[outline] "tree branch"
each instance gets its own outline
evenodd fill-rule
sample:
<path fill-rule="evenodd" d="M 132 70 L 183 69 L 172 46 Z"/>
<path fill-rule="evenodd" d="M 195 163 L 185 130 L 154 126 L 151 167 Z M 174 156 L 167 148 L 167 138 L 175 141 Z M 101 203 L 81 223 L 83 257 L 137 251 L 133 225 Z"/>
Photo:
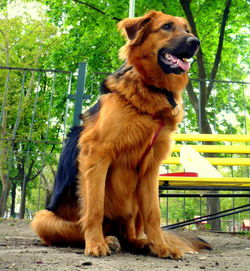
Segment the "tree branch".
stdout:
<path fill-rule="evenodd" d="M 208 36 L 217 28 L 219 28 L 220 24 L 219 22 L 218 24 L 217 24 L 212 28 L 200 39 L 202 43 L 206 38 L 208 37 L 206 36 Z"/>
<path fill-rule="evenodd" d="M 209 0 L 206 0 L 203 4 L 199 6 L 199 8 L 194 17 L 198 17 L 198 15 L 200 12 L 206 5 Z"/>
<path fill-rule="evenodd" d="M 185 13 L 187 19 L 192 29 L 193 34 L 197 37 L 199 37 L 198 34 L 196 27 L 196 26 L 192 12 L 190 6 L 190 0 L 179 0 L 180 3 Z M 199 79 L 203 80 L 206 79 L 206 72 L 204 64 L 204 61 L 203 54 L 201 46 L 199 50 L 197 53 L 197 57 L 198 71 Z M 206 84 L 205 83 L 205 81 L 201 81 L 201 84 Z M 202 89 L 206 89 L 206 85 L 204 85 Z"/>
<path fill-rule="evenodd" d="M 78 0 L 72 0 L 75 2 L 86 6 L 93 10 L 97 11 L 97 12 L 102 14 L 106 16 L 107 16 L 109 15 L 98 8 L 91 4 Z M 117 21 L 121 21 L 121 19 L 116 17 L 111 16 L 112 19 Z"/>
<path fill-rule="evenodd" d="M 196 93 L 195 94 L 194 90 L 191 80 L 189 80 L 189 82 L 187 86 L 186 87 L 188 94 L 189 99 L 193 107 L 194 108 L 197 115 L 198 116 L 199 107 L 198 100 Z"/>
<path fill-rule="evenodd" d="M 56 174 L 56 170 L 51 166 L 53 165 L 49 165 L 49 166 L 54 177 L 55 179 Z"/>
<path fill-rule="evenodd" d="M 211 133 L 211 130 L 208 122 L 206 108 L 207 98 L 206 100 L 207 94 L 206 77 L 206 73 L 203 54 L 201 45 L 197 54 L 198 73 L 199 85 L 199 100 L 196 96 L 197 102 L 198 100 L 198 111 L 199 129 L 200 133 Z M 196 24 L 194 20 L 194 17 L 191 10 L 190 4 L 192 0 L 179 0 L 180 3 L 185 13 L 187 19 L 192 29 L 193 34 L 198 37 L 199 37 L 196 27 Z M 191 94 L 194 95 L 195 93 L 190 92 L 189 95 Z M 195 111 L 197 108 L 194 107 Z"/>
<path fill-rule="evenodd" d="M 216 54 L 212 70 L 211 69 L 210 79 L 209 86 L 208 84 L 207 99 L 208 99 L 210 95 L 213 88 L 214 82 L 218 69 L 219 64 L 221 60 L 221 55 L 222 51 L 226 25 L 230 9 L 231 1 L 233 0 L 227 0 L 223 14 L 222 22 L 221 24 L 219 40 Z"/>
<path fill-rule="evenodd" d="M 3 31 L 0 29 L 0 33 L 1 33 L 3 37 L 7 44 L 7 39 Z"/>
<path fill-rule="evenodd" d="M 32 160 L 28 168 L 28 172 L 26 178 L 26 179 L 28 183 L 31 179 L 32 181 L 31 173 L 32 175 L 32 170 L 35 163 L 35 160 Z M 35 179 L 35 178 L 36 177 L 32 178 Z"/>
<path fill-rule="evenodd" d="M 15 43 L 10 46 L 10 50 L 11 49 L 19 43 L 19 42 L 27 37 L 29 37 L 31 33 L 32 34 L 35 30 L 35 29 L 42 25 L 41 23 L 36 26 L 29 32 L 25 34 L 23 35 L 25 36 L 20 37 Z"/>
<path fill-rule="evenodd" d="M 32 169 L 35 163 L 35 162 L 33 159 L 29 167 L 27 176 L 26 179 L 27 177 L 27 182 L 29 182 L 33 180 L 39 176 L 42 172 L 45 166 L 44 164 L 41 169 L 37 171 L 36 175 L 35 173 L 34 176 L 31 176 L 32 172 Z"/>

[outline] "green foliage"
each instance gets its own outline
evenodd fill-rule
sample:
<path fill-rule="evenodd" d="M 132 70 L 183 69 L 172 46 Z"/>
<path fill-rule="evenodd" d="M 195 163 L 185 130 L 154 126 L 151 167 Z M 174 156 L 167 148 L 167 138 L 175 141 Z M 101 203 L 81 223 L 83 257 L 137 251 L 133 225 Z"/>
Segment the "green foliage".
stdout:
<path fill-rule="evenodd" d="M 7 8 L 16 1 L 2 0 L 0 6 L 0 65 L 32 68 L 44 68 L 76 71 L 79 62 L 86 61 L 88 65 L 87 84 L 87 93 L 93 95 L 91 101 L 85 102 L 86 106 L 92 103 L 97 97 L 100 83 L 106 75 L 95 73 L 107 73 L 115 71 L 122 63 L 118 57 L 119 48 L 125 43 L 116 28 L 117 20 L 128 17 L 129 1 L 105 0 L 78 0 L 58 0 L 18 1 L 18 5 L 23 2 L 36 3 L 38 12 L 38 17 L 31 16 L 28 12 L 20 16 L 11 17 L 11 12 Z M 41 87 L 38 94 L 35 90 L 39 75 L 35 73 L 28 73 L 24 86 L 23 109 L 20 115 L 21 119 L 16 135 L 17 139 L 29 138 L 31 132 L 32 139 L 40 141 L 46 138 L 51 141 L 62 140 L 62 131 L 61 126 L 64 121 L 68 77 L 58 74 L 56 79 L 55 92 L 52 96 L 52 107 L 50 119 L 48 115 L 53 81 L 53 74 L 43 74 L 40 79 Z M 245 80 L 248 72 L 249 62 L 249 52 L 247 38 L 250 30 L 247 30 L 249 1 L 233 0 L 226 28 L 221 59 L 216 78 L 218 80 Z M 242 133 L 250 127 L 248 115 L 250 111 L 249 94 L 246 95 L 246 85 L 236 84 L 216 83 L 207 104 L 207 112 L 209 121 L 216 133 Z M 212 68 L 218 44 L 220 27 L 225 1 L 192 0 L 191 7 L 204 55 L 204 63 L 208 80 Z M 56 167 L 61 145 L 26 143 L 22 142 L 13 145 L 13 154 L 9 160 L 9 174 L 13 182 L 17 182 L 20 187 L 23 181 L 23 175 L 20 175 L 21 169 L 27 170 L 29 166 L 34 161 L 32 176 L 44 168 L 46 177 L 52 182 L 53 178 L 49 165 Z M 19 71 L 12 74 L 8 101 L 5 108 L 8 119 L 8 124 L 6 128 L 6 137 L 11 137 L 18 113 L 18 105 L 21 93 L 22 75 Z M 140 16 L 152 9 L 159 10 L 175 16 L 186 16 L 178 1 L 136 0 L 135 16 Z M 181 132 L 189 131 L 196 132 L 198 119 L 185 92 L 185 121 L 181 126 Z M 28 209 L 34 209 L 40 185 L 47 187 L 38 176 L 34 181 L 28 182 L 27 196 L 29 200 Z M 170 208 L 170 216 L 177 220 L 182 220 L 184 211 L 182 207 L 183 202 L 173 199 Z M 186 202 L 185 218 L 193 218 L 199 208 L 199 202 L 196 198 Z M 7 72 L 0 72 L 0 105 L 3 101 L 3 94 Z M 197 62 L 195 58 L 189 77 L 196 79 L 198 74 Z M 37 100 L 36 115 L 32 131 L 30 127 L 36 96 Z M 197 81 L 192 81 L 196 95 L 199 95 L 199 85 Z M 73 76 L 72 91 L 76 88 L 76 80 Z M 237 175 L 245 174 L 241 169 L 237 168 Z M 226 206 L 231 205 L 223 199 L 222 204 Z M 69 118 L 66 125 L 70 126 L 71 119 Z M 9 145 L 5 144 L 3 148 L 8 149 Z M 73 112 L 70 107 L 69 116 Z M 46 131 L 49 123 L 50 129 Z"/>
<path fill-rule="evenodd" d="M 84 61 L 88 63 L 87 89 L 96 97 L 98 93 L 98 89 L 102 76 L 94 76 L 94 83 L 91 74 L 103 72 L 112 72 L 118 68 L 121 62 L 118 58 L 118 50 L 124 43 L 116 28 L 117 19 L 128 17 L 129 1 L 99 0 L 86 1 L 62 0 L 43 1 L 49 8 L 48 15 L 62 34 L 60 37 L 63 41 L 61 46 L 52 51 L 46 65 L 75 71 L 79 62 Z M 249 61 L 247 18 L 248 2 L 237 0 L 232 3 L 226 28 L 220 65 L 216 76 L 216 80 L 245 80 L 248 73 Z M 204 62 L 207 79 L 209 79 L 218 46 L 221 21 L 226 1 L 191 1 L 191 9 L 195 19 L 196 26 L 201 43 L 201 47 L 204 54 Z M 231 85 L 230 101 L 228 97 L 228 84 L 219 84 L 215 85 L 207 105 L 207 112 L 209 121 L 216 132 L 236 132 L 235 128 L 231 130 L 228 112 L 237 116 L 237 131 L 242 132 L 244 123 L 241 118 L 249 108 L 249 99 L 245 105 L 242 101 L 243 97 L 243 86 L 239 91 L 236 86 Z M 159 10 L 175 16 L 185 16 L 179 1 L 136 0 L 135 5 L 135 16 L 140 16 L 152 9 Z M 186 117 L 185 127 L 192 131 L 198 131 L 198 119 L 190 102 L 186 99 L 185 107 Z M 198 78 L 198 68 L 195 59 L 190 72 L 190 78 Z M 196 95 L 200 94 L 198 83 L 194 83 Z"/>
<path fill-rule="evenodd" d="M 2 0 L 0 4 L 0 11 L 6 8 L 7 4 L 11 2 L 12 1 L 6 0 Z"/>
<path fill-rule="evenodd" d="M 58 63 L 62 61 L 66 64 L 73 65 L 69 59 L 76 61 L 75 64 L 84 59 L 88 62 L 91 71 L 100 72 L 109 72 L 117 68 L 117 52 L 123 42 L 116 29 L 117 20 L 114 20 L 113 17 L 122 19 L 128 16 L 128 1 L 103 0 L 81 1 L 89 4 L 105 14 L 100 13 L 94 9 L 75 1 L 69 0 L 51 0 L 47 1 L 42 1 L 50 7 L 48 13 L 51 19 L 60 29 L 64 36 L 65 43 L 59 49 L 56 54 Z M 250 64 L 247 56 L 249 53 L 246 40 L 247 36 L 247 2 L 238 0 L 233 2 L 230 11 L 229 20 L 227 25 L 222 58 L 222 62 L 217 79 L 227 79 L 236 80 L 244 79 L 246 73 L 242 67 L 243 64 Z M 191 8 L 194 15 L 201 43 L 202 48 L 205 53 L 205 62 L 207 71 L 209 72 L 213 63 L 215 54 L 217 48 L 221 18 L 224 9 L 225 1 L 191 1 Z M 152 9 L 160 10 L 166 13 L 179 16 L 185 16 L 178 1 L 136 0 L 135 15 L 139 16 Z M 197 70 L 193 64 L 192 77 L 196 77 Z M 57 58 L 63 53 L 64 58 Z M 66 58 L 63 52 L 67 52 Z"/>
<path fill-rule="evenodd" d="M 63 138 L 63 124 L 65 120 L 65 107 L 67 91 L 65 87 L 65 83 L 68 79 L 68 75 L 60 74 L 54 75 L 46 73 L 23 72 L 20 77 L 19 71 L 15 72 L 12 70 L 8 88 L 8 100 L 5 109 L 8 122 L 5 128 L 5 138 L 11 138 L 15 137 L 15 141 L 7 141 L 1 144 L 0 151 L 6 153 L 5 159 L 6 171 L 13 184 L 16 183 L 18 187 L 23 187 L 23 183 L 27 181 L 26 197 L 29 199 L 32 195 L 31 190 L 40 186 L 41 180 L 39 173 L 45 173 L 50 185 L 54 179 L 46 168 L 47 165 L 56 168 Z M 19 105 L 21 101 L 22 107 L 21 111 Z M 43 187 L 46 187 L 42 180 Z M 40 81 L 39 87 L 38 89 L 38 81 Z M 0 87 L 0 92 L 4 89 Z M 25 78 L 25 81 L 19 80 Z"/>
<path fill-rule="evenodd" d="M 202 199 L 196 198 L 189 198 L 187 199 L 183 198 L 178 197 L 174 198 L 165 199 L 167 198 L 165 198 L 161 199 L 161 207 L 162 217 L 166 219 L 166 213 L 168 209 L 169 222 L 170 224 L 186 220 L 192 219 L 196 216 L 202 216 L 206 214 L 205 200 L 203 197 Z M 174 192 L 177 193 L 179 192 Z"/>
<path fill-rule="evenodd" d="M 1 173 L 7 174 L 12 183 L 16 183 L 19 188 L 27 187 L 21 192 L 26 194 L 27 198 L 31 197 L 31 189 L 38 186 L 40 182 L 40 178 L 35 176 L 44 170 L 46 164 L 56 168 L 59 154 L 61 150 L 61 144 L 37 143 L 33 141 L 43 142 L 44 140 L 61 142 L 63 134 L 63 124 L 65 120 L 65 109 L 69 75 L 29 71 L 10 71 L 10 76 L 8 81 L 8 70 L 0 70 L 0 102 L 4 107 L 3 115 L 1 115 L 2 126 L 1 133 L 1 137 L 8 138 L 16 138 L 16 142 L 6 141 L 1 141 L 0 148 L 1 157 L 0 162 Z M 0 29 L 0 66 L 6 66 L 32 68 L 42 68 L 45 60 L 54 46 L 60 46 L 60 40 L 57 27 L 49 23 L 41 7 L 39 18 L 34 18 L 28 14 L 21 16 L 12 16 L 10 9 L 4 9 L 1 14 Z M 4 92 L 8 93 L 4 102 Z M 54 178 L 50 176 L 50 184 Z M 67 125 L 73 120 L 68 119 Z M 73 111 L 69 108 L 69 115 Z M 36 181 L 30 181 L 34 179 L 35 177 Z M 23 186 L 24 182 L 28 183 Z"/>

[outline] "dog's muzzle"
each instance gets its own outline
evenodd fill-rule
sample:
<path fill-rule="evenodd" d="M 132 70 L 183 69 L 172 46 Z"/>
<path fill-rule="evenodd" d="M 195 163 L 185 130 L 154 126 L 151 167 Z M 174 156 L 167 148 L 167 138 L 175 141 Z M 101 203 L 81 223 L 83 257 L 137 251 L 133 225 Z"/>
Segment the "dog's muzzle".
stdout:
<path fill-rule="evenodd" d="M 165 73 L 174 73 L 178 74 L 189 71 L 189 70 L 191 66 L 192 58 L 198 50 L 200 43 L 199 39 L 195 37 L 191 36 L 183 36 L 177 38 L 171 42 L 169 48 L 166 47 L 159 50 L 158 55 L 158 62 L 161 67 Z"/>

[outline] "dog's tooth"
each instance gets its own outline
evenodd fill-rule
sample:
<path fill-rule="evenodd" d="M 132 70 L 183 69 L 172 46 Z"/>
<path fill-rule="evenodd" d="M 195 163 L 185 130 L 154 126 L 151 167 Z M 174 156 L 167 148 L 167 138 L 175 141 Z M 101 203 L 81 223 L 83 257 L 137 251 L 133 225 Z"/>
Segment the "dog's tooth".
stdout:
<path fill-rule="evenodd" d="M 170 58 L 169 54 L 165 53 L 164 57 L 167 59 L 171 59 Z"/>
<path fill-rule="evenodd" d="M 183 58 L 183 61 L 186 62 L 192 63 L 193 62 L 193 58 L 188 58 L 190 59 L 186 58 Z"/>

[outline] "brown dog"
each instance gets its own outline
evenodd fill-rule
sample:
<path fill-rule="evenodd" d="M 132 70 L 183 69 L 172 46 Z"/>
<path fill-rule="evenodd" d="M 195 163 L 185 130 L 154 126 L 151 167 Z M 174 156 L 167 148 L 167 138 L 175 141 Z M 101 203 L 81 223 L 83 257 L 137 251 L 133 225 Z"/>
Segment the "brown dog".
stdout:
<path fill-rule="evenodd" d="M 170 153 L 171 141 L 171 134 L 177 129 L 177 124 L 181 121 L 183 113 L 181 107 L 182 102 L 181 93 L 188 80 L 186 72 L 191 68 L 188 59 L 192 57 L 199 48 L 199 40 L 190 33 L 190 29 L 185 19 L 164 14 L 160 12 L 152 11 L 145 16 L 121 21 L 118 26 L 127 40 L 127 44 L 120 50 L 120 57 L 126 61 L 125 65 L 106 79 L 103 85 L 101 98 L 97 104 L 83 115 L 84 121 L 83 127 L 74 128 L 69 137 L 60 159 L 52 201 L 48 208 L 37 213 L 32 223 L 32 227 L 45 244 L 81 242 L 85 242 L 85 254 L 97 256 L 110 254 L 111 249 L 117 249 L 118 245 L 115 236 L 119 239 L 121 246 L 132 250 L 147 249 L 153 254 L 163 258 L 170 257 L 177 259 L 181 258 L 184 252 L 197 250 L 201 248 L 211 248 L 206 242 L 200 239 L 187 240 L 162 231 L 160 227 L 160 213 L 158 193 L 158 173 L 161 162 Z"/>

